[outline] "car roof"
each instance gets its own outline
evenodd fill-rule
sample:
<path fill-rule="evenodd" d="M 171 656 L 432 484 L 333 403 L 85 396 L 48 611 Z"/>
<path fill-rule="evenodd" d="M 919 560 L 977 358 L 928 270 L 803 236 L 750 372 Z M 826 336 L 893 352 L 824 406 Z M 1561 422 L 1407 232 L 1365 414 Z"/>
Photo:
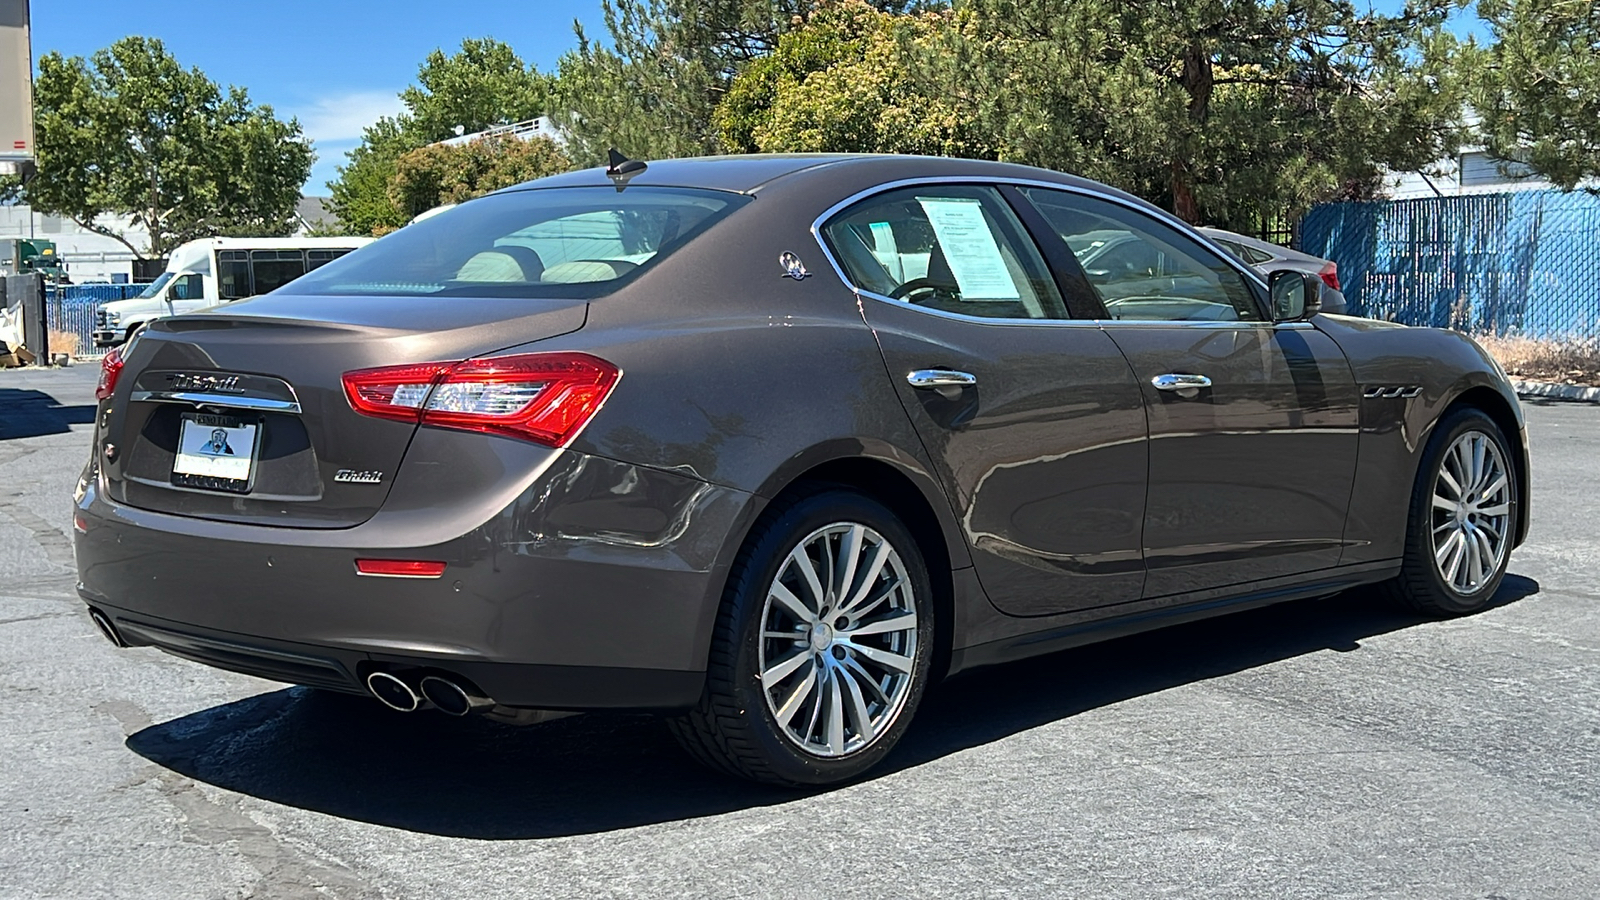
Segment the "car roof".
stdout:
<path fill-rule="evenodd" d="M 981 160 L 890 154 L 760 154 L 698 157 L 649 161 L 647 169 L 629 179 L 627 184 L 700 188 L 752 194 L 772 185 L 803 180 L 847 184 L 869 178 L 884 182 L 921 177 L 984 177 L 1055 182 L 1136 199 L 1113 188 L 1080 177 L 1024 165 Z M 613 185 L 603 166 L 555 175 L 518 185 L 506 190 L 541 188 Z"/>
<path fill-rule="evenodd" d="M 1212 227 L 1198 227 L 1197 230 L 1209 237 L 1230 241 L 1271 254 L 1276 258 L 1281 259 L 1323 263 L 1328 261 L 1319 257 L 1246 235 Z"/>

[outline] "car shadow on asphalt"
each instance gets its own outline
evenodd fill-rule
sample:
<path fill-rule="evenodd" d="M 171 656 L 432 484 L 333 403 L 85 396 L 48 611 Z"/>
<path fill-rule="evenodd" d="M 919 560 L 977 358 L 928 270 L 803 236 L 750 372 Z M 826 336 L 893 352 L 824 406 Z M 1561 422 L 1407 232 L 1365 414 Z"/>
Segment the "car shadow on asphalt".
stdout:
<path fill-rule="evenodd" d="M 93 423 L 96 409 L 94 405 L 61 406 L 53 396 L 41 391 L 12 388 L 0 388 L 0 440 L 35 437 L 69 432 L 72 425 Z"/>
<path fill-rule="evenodd" d="M 712 815 L 799 800 L 807 794 L 745 783 L 704 770 L 679 749 L 659 719 L 643 715 L 591 714 L 519 729 L 481 719 L 453 719 L 433 713 L 406 715 L 389 711 L 370 699 L 290 687 L 201 711 L 138 731 L 125 742 L 132 751 L 184 776 L 257 798 L 354 820 L 432 834 L 483 839 L 524 839 L 586 834 Z M 867 779 L 878 778 L 1098 707 L 1324 650 L 1358 651 L 1360 640 L 1416 625 L 1425 620 L 1399 610 L 1373 589 L 1357 589 L 1331 598 L 1289 603 L 1152 632 L 958 676 L 929 694 L 900 747 Z M 1509 574 L 1490 607 L 1504 606 L 1539 591 L 1535 580 Z"/>

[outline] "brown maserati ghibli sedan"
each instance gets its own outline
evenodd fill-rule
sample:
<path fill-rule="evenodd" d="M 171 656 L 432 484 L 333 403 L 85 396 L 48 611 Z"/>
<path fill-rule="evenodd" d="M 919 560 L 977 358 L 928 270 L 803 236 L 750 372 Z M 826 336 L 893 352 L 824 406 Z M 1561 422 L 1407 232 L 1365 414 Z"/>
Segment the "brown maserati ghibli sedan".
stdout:
<path fill-rule="evenodd" d="M 1502 371 L 1466 336 L 1320 313 L 1317 276 L 1277 272 L 1269 283 L 1174 217 L 1128 195 L 1079 178 L 1021 166 L 934 158 L 816 155 L 631 162 L 529 182 L 420 220 L 262 297 L 154 322 L 104 363 L 92 454 L 77 491 L 74 523 L 81 598 L 108 639 L 280 681 L 373 696 L 393 708 L 536 722 L 556 711 L 656 710 L 697 759 L 743 777 L 791 785 L 836 783 L 868 770 L 896 746 L 928 688 L 953 673 L 1205 616 L 1379 583 L 1419 612 L 1467 614 L 1487 604 L 1527 526 L 1528 463 L 1521 409 Z M 1146 243 L 1160 268 L 1105 265 L 1104 241 Z"/>

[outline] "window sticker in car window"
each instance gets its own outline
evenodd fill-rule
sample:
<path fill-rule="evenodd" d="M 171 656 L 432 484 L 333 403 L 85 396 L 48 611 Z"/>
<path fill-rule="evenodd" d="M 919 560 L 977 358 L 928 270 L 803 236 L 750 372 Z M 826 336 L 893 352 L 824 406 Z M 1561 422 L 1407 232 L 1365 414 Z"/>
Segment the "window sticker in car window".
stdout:
<path fill-rule="evenodd" d="M 903 262 L 899 251 L 892 224 L 886 222 L 871 222 L 869 226 L 873 239 L 875 255 L 897 282 L 902 283 L 906 281 Z"/>
<path fill-rule="evenodd" d="M 918 198 L 938 241 L 938 248 L 942 253 L 964 301 L 1001 300 L 1019 300 L 1021 294 L 1006 265 L 997 242 L 984 216 L 981 202 L 974 199 Z"/>

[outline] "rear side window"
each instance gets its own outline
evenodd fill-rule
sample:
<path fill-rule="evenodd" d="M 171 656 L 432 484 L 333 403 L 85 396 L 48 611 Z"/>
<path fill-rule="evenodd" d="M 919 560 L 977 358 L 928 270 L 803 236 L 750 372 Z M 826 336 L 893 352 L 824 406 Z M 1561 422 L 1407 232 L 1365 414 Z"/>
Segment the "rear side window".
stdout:
<path fill-rule="evenodd" d="M 609 187 L 518 190 L 479 198 L 409 225 L 365 247 L 319 267 L 284 288 L 283 293 L 351 296 L 409 294 L 494 297 L 583 297 L 601 294 L 689 240 L 748 198 L 728 192 L 640 186 L 619 191 Z"/>
<path fill-rule="evenodd" d="M 889 191 L 863 200 L 840 213 L 822 227 L 823 235 L 853 284 L 860 289 L 914 305 L 977 317 L 1023 319 L 1061 319 L 1069 317 L 1044 261 L 1005 200 L 992 187 L 930 185 Z"/>

